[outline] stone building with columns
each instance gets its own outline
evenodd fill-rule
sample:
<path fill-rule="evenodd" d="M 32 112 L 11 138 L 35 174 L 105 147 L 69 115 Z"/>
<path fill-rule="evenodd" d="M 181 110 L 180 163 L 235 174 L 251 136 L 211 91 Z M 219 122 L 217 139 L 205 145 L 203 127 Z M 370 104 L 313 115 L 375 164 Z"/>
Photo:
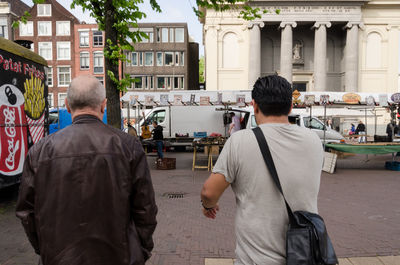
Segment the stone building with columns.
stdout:
<path fill-rule="evenodd" d="M 298 91 L 369 92 L 392 93 L 400 92 L 400 0 L 389 0 L 295 1 L 270 1 L 252 0 L 250 5 L 269 11 L 254 21 L 248 21 L 238 18 L 238 11 L 218 12 L 211 10 L 203 10 L 205 16 L 201 20 L 203 27 L 203 40 L 205 47 L 205 64 L 206 86 L 208 90 L 250 89 L 258 77 L 276 73 L 288 79 Z M 280 10 L 279 15 L 274 10 Z"/>

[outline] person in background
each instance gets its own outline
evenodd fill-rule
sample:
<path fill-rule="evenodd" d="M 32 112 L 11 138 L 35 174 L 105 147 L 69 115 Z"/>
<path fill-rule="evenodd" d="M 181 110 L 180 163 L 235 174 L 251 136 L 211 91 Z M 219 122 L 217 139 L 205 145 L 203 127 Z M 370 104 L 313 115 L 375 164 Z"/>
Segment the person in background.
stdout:
<path fill-rule="evenodd" d="M 229 133 L 231 135 L 236 132 L 240 130 L 241 129 L 240 120 L 240 116 L 235 114 L 236 113 L 232 112 L 229 114 L 231 115 L 232 123 L 230 124 Z"/>
<path fill-rule="evenodd" d="M 129 124 L 128 123 L 128 128 L 126 129 L 128 129 L 127 133 L 135 137 L 137 137 L 137 132 L 135 128 Z"/>
<path fill-rule="evenodd" d="M 21 221 L 29 240 L 35 251 L 41 257 L 43 265 L 83 265 L 92 264 L 115 265 L 143 265 L 150 256 L 154 245 L 152 236 L 156 226 L 157 207 L 149 169 L 144 151 L 138 139 L 130 136 L 125 133 L 102 122 L 107 100 L 104 86 L 93 76 L 77 76 L 71 83 L 68 89 L 65 104 L 72 117 L 72 125 L 44 138 L 30 149 L 24 164 L 16 210 L 16 215 Z"/>
<path fill-rule="evenodd" d="M 158 160 L 162 160 L 163 156 L 163 128 L 160 124 L 159 126 L 157 121 L 153 121 L 153 125 L 154 129 L 152 130 L 153 138 L 156 144 L 158 157 Z"/>
<path fill-rule="evenodd" d="M 366 137 L 364 136 L 362 136 L 366 134 L 365 131 L 365 126 L 361 120 L 360 120 L 355 132 L 356 135 L 361 135 L 361 136 L 358 137 L 358 142 L 361 143 L 365 143 L 366 141 Z"/>

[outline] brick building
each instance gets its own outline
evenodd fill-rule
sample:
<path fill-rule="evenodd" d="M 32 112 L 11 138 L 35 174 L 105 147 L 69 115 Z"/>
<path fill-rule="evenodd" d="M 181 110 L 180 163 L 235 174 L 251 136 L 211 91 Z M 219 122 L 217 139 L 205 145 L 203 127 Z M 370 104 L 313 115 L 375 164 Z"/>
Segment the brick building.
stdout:
<path fill-rule="evenodd" d="M 128 74 L 139 80 L 133 84 L 130 90 L 146 90 L 153 91 L 172 90 L 176 89 L 187 90 L 198 89 L 199 85 L 198 57 L 199 51 L 198 43 L 196 43 L 189 37 L 187 23 L 140 23 L 139 26 L 140 31 L 144 32 L 148 35 L 149 39 L 143 39 L 142 42 L 134 44 L 135 52 L 126 52 L 126 55 L 130 62 L 124 63 L 122 68 L 123 74 Z"/>
<path fill-rule="evenodd" d="M 79 24 L 79 20 L 60 4 L 55 0 L 47 0 L 42 4 L 35 4 L 29 11 L 31 16 L 26 25 L 21 23 L 19 28 L 15 30 L 15 40 L 28 40 L 33 42 L 31 49 L 46 59 L 48 63 L 47 78 L 49 89 L 49 104 L 51 107 L 56 106 L 64 106 L 64 100 L 66 96 L 66 91 L 70 83 L 73 76 L 75 76 L 75 60 L 73 50 L 75 46 L 75 36 L 74 25 Z"/>
<path fill-rule="evenodd" d="M 29 11 L 30 7 L 24 3 L 20 0 L 0 0 L 0 37 L 3 37 L 10 40 L 14 40 L 14 33 L 12 29 L 12 23 L 17 20 L 23 15 L 25 11 Z"/>
<path fill-rule="evenodd" d="M 74 47 L 74 59 L 75 63 L 73 67 L 74 69 L 75 76 L 86 74 L 94 75 L 97 78 L 104 84 L 105 77 L 104 62 L 104 32 L 98 30 L 98 24 L 75 24 L 74 31 L 75 38 Z"/>

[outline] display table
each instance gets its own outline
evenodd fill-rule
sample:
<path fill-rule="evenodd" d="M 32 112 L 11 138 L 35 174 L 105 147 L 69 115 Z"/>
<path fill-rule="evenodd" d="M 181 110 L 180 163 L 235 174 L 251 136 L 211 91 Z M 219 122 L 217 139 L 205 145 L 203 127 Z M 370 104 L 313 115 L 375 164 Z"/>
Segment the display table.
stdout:
<path fill-rule="evenodd" d="M 325 146 L 334 150 L 347 153 L 366 154 L 380 154 L 395 153 L 400 152 L 400 143 L 395 143 L 391 142 L 393 143 L 369 143 L 351 144 L 347 144 L 327 143 Z"/>
<path fill-rule="evenodd" d="M 193 157 L 192 172 L 196 169 L 206 169 L 210 172 L 213 168 L 213 155 L 218 155 L 219 153 L 220 148 L 224 146 L 225 139 L 220 137 L 216 138 L 204 138 L 200 140 L 202 141 L 193 141 Z M 203 165 L 199 165 L 196 163 L 198 158 L 197 155 L 198 155 L 198 151 L 200 148 L 204 148 L 206 156 L 207 156 L 207 166 Z"/>

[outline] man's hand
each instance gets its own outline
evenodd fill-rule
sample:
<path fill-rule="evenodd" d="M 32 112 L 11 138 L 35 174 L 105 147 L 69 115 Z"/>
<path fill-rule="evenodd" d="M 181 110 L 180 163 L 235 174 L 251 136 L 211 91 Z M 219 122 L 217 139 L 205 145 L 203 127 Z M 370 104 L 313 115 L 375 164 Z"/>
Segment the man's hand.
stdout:
<path fill-rule="evenodd" d="M 219 211 L 219 208 L 218 203 L 216 206 L 208 210 L 207 211 L 204 207 L 203 210 L 202 208 L 204 216 L 208 218 L 215 219 L 216 217 L 217 211 Z"/>

